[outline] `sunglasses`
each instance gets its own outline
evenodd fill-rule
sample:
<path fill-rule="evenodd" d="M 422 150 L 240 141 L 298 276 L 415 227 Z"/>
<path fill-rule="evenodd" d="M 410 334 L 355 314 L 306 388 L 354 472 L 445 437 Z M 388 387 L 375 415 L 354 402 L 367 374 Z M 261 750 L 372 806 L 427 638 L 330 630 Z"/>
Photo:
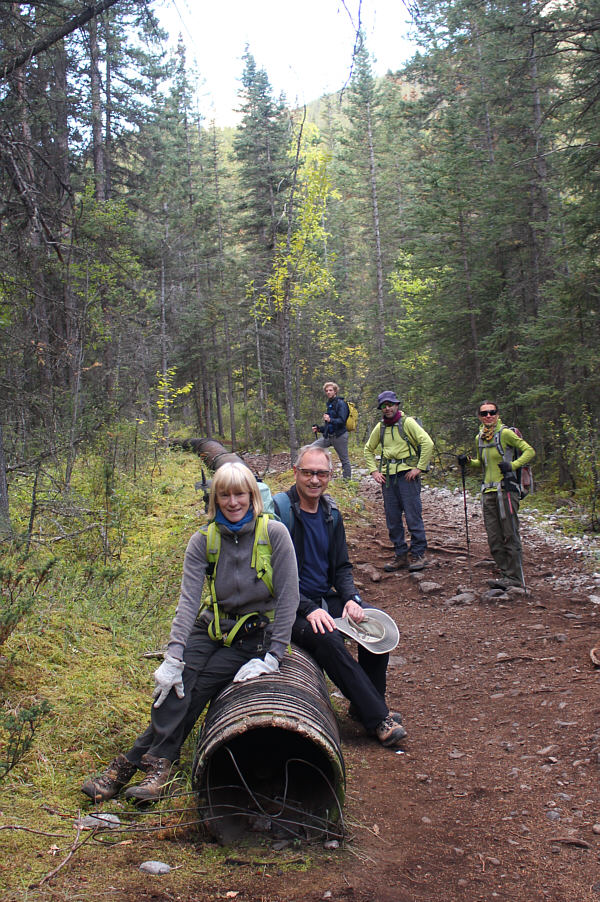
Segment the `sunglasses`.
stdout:
<path fill-rule="evenodd" d="M 382 409 L 390 408 L 395 406 L 395 404 L 391 402 L 383 402 L 380 406 L 381 410 Z"/>
<path fill-rule="evenodd" d="M 298 468 L 298 472 L 305 478 L 309 478 L 313 476 L 317 476 L 321 480 L 328 479 L 330 476 L 331 470 L 317 470 L 302 468 Z"/>
<path fill-rule="evenodd" d="M 480 410 L 478 414 L 482 417 L 490 416 L 494 416 L 498 413 L 498 409 L 488 409 L 484 410 Z"/>

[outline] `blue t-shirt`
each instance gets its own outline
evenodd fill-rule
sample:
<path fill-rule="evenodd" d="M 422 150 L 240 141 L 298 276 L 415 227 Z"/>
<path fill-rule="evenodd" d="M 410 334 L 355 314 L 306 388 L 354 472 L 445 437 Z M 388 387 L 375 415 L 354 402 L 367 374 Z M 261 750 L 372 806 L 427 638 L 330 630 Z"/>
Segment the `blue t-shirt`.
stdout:
<path fill-rule="evenodd" d="M 304 561 L 299 573 L 299 585 L 301 594 L 310 599 L 319 599 L 327 594 L 330 588 L 328 573 L 328 561 L 329 543 L 324 514 L 320 506 L 315 514 L 300 509 L 300 515 L 304 529 Z"/>

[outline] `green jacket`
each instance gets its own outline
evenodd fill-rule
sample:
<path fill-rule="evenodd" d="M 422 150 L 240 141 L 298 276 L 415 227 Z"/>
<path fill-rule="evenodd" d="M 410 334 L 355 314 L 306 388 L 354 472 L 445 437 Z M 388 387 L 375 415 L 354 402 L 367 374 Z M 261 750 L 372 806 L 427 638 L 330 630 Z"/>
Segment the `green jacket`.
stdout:
<path fill-rule="evenodd" d="M 479 440 L 482 430 L 481 428 L 476 437 L 476 457 L 468 459 L 472 467 L 483 468 L 483 478 L 484 492 L 497 492 L 497 484 L 501 483 L 503 475 L 499 468 L 499 464 L 502 458 L 493 441 L 479 449 Z M 499 417 L 494 434 L 498 433 L 502 429 L 501 443 L 504 448 L 508 446 L 516 448 L 519 454 L 511 464 L 513 471 L 532 461 L 535 456 L 534 448 L 504 425 Z"/>
<path fill-rule="evenodd" d="M 424 472 L 427 468 L 431 459 L 433 451 L 433 441 L 426 431 L 411 416 L 403 416 L 404 434 L 411 440 L 412 448 L 403 437 L 398 424 L 384 428 L 383 447 L 381 441 L 381 421 L 375 426 L 364 448 L 364 456 L 370 473 L 379 469 L 375 454 L 382 448 L 382 472 L 386 475 L 391 475 L 417 467 Z"/>

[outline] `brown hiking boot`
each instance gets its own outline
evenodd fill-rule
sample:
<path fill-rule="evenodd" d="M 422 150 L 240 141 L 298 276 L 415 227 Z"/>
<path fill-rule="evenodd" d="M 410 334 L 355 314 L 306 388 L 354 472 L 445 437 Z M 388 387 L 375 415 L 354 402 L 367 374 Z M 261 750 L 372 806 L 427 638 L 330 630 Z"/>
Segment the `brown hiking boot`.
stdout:
<path fill-rule="evenodd" d="M 411 553 L 410 557 L 410 561 L 408 567 L 409 572 L 417 572 L 423 570 L 425 567 L 425 554 L 415 554 Z"/>
<path fill-rule="evenodd" d="M 401 569 L 405 569 L 408 565 L 408 553 L 404 553 L 399 555 L 395 555 L 394 559 L 389 563 L 384 565 L 383 569 L 387 572 L 393 572 L 397 571 Z"/>
<path fill-rule="evenodd" d="M 115 797 L 126 784 L 130 781 L 137 769 L 136 765 L 130 762 L 123 754 L 119 754 L 108 766 L 104 772 L 95 777 L 91 778 L 82 785 L 81 791 L 91 798 L 94 803 L 107 801 Z"/>
<path fill-rule="evenodd" d="M 158 758 L 146 753 L 141 760 L 141 767 L 146 773 L 145 778 L 138 784 L 126 789 L 125 798 L 132 799 L 137 802 L 151 802 L 159 800 L 162 796 L 166 795 L 171 787 L 176 769 L 175 765 L 168 758 Z"/>
<path fill-rule="evenodd" d="M 407 732 L 403 725 L 389 715 L 388 717 L 377 726 L 375 732 L 377 738 L 382 745 L 389 748 L 396 747 L 407 736 Z"/>

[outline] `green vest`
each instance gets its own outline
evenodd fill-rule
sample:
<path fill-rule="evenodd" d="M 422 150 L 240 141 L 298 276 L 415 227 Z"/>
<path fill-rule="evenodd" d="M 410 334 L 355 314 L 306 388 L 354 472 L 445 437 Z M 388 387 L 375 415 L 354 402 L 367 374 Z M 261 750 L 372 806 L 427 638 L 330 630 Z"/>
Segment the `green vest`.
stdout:
<path fill-rule="evenodd" d="M 233 628 L 224 637 L 220 625 L 220 613 L 215 587 L 215 577 L 221 546 L 221 534 L 215 522 L 211 521 L 207 526 L 202 527 L 199 531 L 206 535 L 206 556 L 207 560 L 206 577 L 211 596 L 214 618 L 208 628 L 209 636 L 216 641 L 223 641 L 224 646 L 230 646 L 241 629 L 249 618 L 257 616 L 257 612 L 251 612 L 240 616 Z M 273 595 L 273 573 L 271 559 L 272 550 L 267 527 L 271 515 L 263 513 L 256 518 L 251 562 L 251 566 L 256 572 L 258 578 L 263 580 L 270 594 Z M 274 620 L 274 609 L 263 613 L 270 620 Z"/>

